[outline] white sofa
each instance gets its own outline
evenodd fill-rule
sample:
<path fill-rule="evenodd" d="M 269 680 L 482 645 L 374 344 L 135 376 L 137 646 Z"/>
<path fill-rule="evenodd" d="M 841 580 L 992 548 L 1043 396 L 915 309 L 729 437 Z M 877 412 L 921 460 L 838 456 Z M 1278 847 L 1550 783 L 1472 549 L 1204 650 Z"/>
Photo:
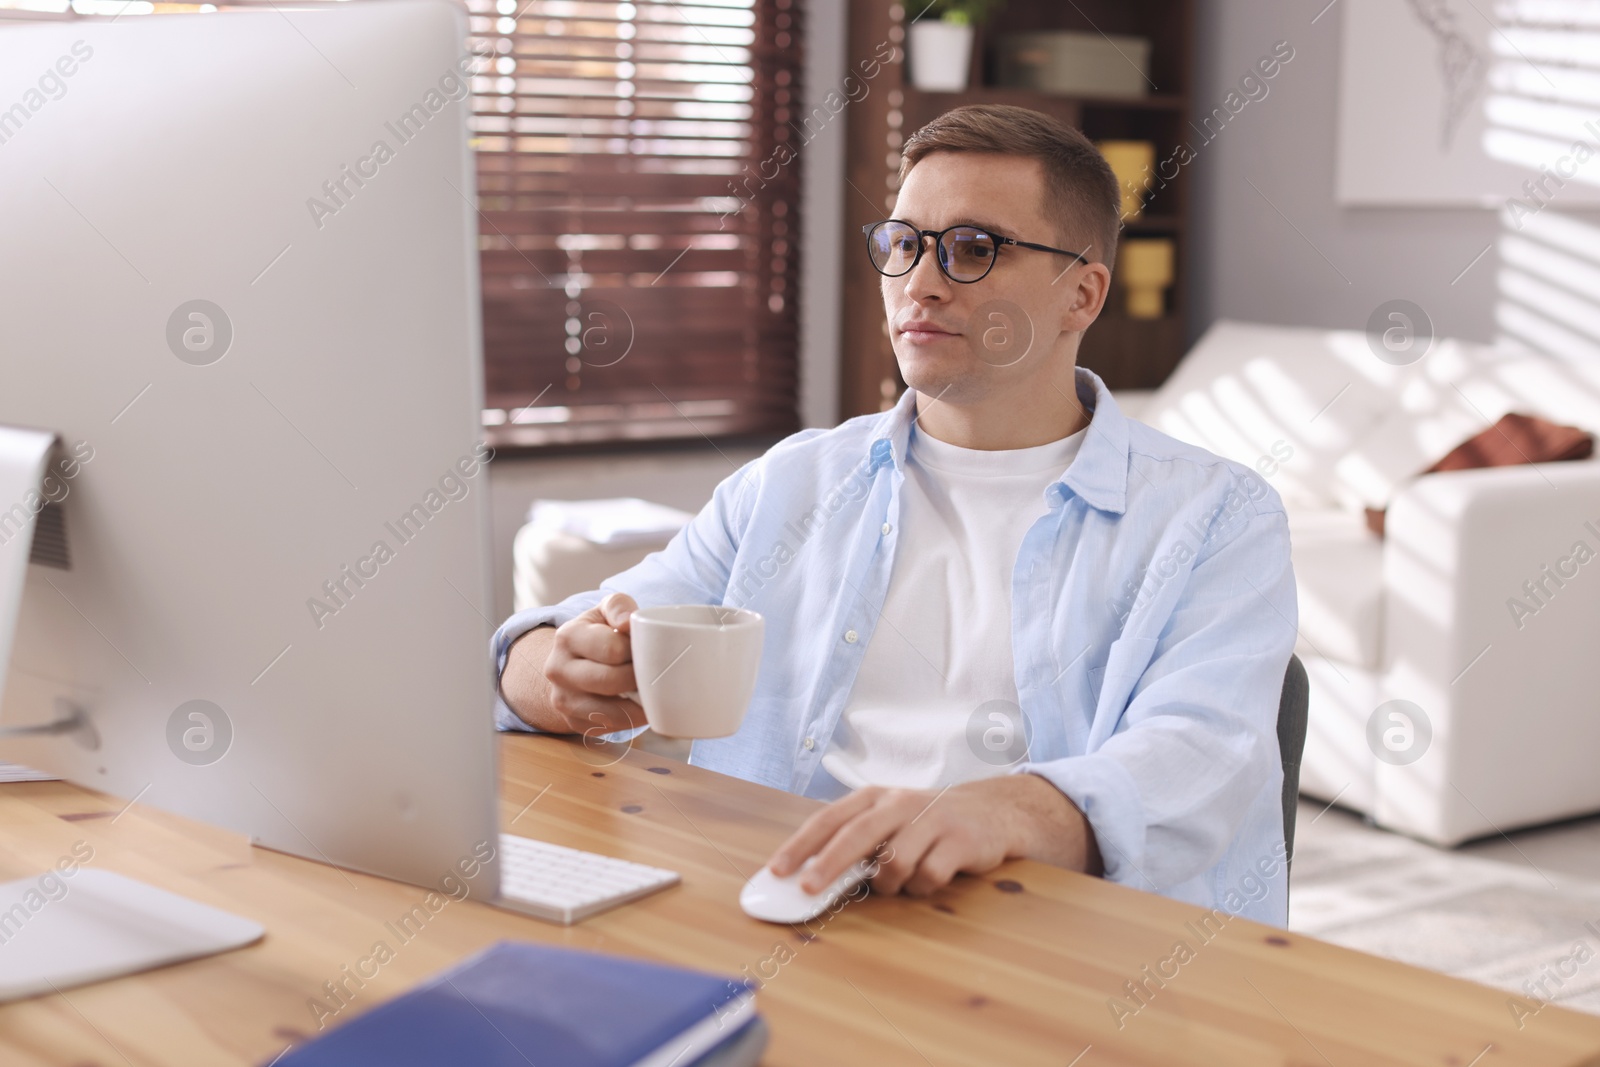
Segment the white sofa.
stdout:
<path fill-rule="evenodd" d="M 1402 368 L 1377 359 L 1362 332 L 1285 328 L 1225 321 L 1213 325 L 1159 391 L 1130 399 L 1136 418 L 1255 468 L 1279 491 L 1288 509 L 1299 598 L 1299 652 L 1311 679 L 1310 723 L 1300 780 L 1302 793 L 1367 813 L 1381 825 L 1440 845 L 1600 810 L 1600 464 L 1592 460 L 1413 476 L 1511 410 L 1600 431 L 1600 370 L 1529 353 L 1439 340 L 1423 360 Z M 1388 505 L 1386 540 L 1368 533 L 1361 509 Z M 1391 704 L 1369 732 L 1375 711 L 1398 699 L 1419 707 L 1409 734 Z"/>

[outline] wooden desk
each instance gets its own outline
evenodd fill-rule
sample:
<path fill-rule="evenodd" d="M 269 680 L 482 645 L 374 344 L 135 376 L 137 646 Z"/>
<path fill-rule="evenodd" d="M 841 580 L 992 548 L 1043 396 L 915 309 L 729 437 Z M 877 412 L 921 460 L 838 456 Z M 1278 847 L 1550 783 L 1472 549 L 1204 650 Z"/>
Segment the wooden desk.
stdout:
<path fill-rule="evenodd" d="M 0 878 L 40 873 L 82 840 L 94 847 L 93 865 L 128 874 L 261 921 L 269 935 L 250 949 L 0 1008 L 0 1063 L 15 1065 L 265 1064 L 317 1028 L 316 997 L 332 1012 L 324 983 L 345 980 L 351 998 L 329 1025 L 352 1017 L 500 938 L 522 938 L 665 960 L 764 981 L 757 1000 L 774 1033 L 765 1064 L 1051 1065 L 1184 1064 L 1258 1065 L 1600 1065 L 1600 1019 L 1549 1007 L 1517 1026 L 1506 994 L 1234 918 L 1205 944 L 1190 929 L 1200 909 L 1033 863 L 1015 863 L 982 878 L 964 878 L 931 900 L 871 897 L 801 930 L 758 923 L 737 910 L 740 885 L 815 802 L 639 753 L 601 753 L 555 738 L 504 738 L 502 818 L 529 835 L 678 869 L 683 885 L 566 929 L 466 901 L 446 904 L 405 944 L 386 925 L 421 903 L 426 891 L 249 847 L 243 838 L 136 805 L 115 819 L 124 802 L 61 783 L 0 785 Z M 1181 938 L 1195 949 L 1137 1013 L 1117 1019 L 1108 1002 L 1126 996 L 1125 984 L 1169 958 Z M 345 975 L 383 939 L 394 957 L 359 988 Z"/>

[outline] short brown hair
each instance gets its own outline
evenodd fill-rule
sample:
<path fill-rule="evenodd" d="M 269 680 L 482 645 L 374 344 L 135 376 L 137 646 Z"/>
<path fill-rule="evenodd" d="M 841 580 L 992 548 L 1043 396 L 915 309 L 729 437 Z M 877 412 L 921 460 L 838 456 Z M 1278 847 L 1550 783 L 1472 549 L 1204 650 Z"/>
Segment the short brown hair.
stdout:
<path fill-rule="evenodd" d="M 1119 181 L 1100 151 L 1078 130 L 1044 113 L 1009 105 L 968 105 L 944 113 L 913 133 L 904 144 L 899 174 L 901 182 L 916 163 L 934 152 L 975 152 L 1027 157 L 1039 161 L 1044 171 L 1046 212 L 1058 219 L 1064 246 L 1076 249 L 1092 241 L 1089 257 L 1112 265 L 1120 229 L 1121 193 Z"/>

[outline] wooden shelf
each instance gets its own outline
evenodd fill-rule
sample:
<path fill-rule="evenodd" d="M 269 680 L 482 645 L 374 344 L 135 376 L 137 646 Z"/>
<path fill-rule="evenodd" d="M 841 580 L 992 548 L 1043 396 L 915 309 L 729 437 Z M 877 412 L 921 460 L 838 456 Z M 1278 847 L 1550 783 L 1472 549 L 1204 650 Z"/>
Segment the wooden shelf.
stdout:
<path fill-rule="evenodd" d="M 1156 386 L 1169 375 L 1176 360 L 1174 353 L 1180 357 L 1184 331 L 1182 318 L 1171 313 L 1157 319 L 1136 319 L 1128 317 L 1119 307 L 1127 298 L 1122 290 L 1114 290 L 1110 295 L 1106 309 L 1085 334 L 1079 352 L 1078 363 L 1098 374 L 1111 389 L 1147 389 Z"/>

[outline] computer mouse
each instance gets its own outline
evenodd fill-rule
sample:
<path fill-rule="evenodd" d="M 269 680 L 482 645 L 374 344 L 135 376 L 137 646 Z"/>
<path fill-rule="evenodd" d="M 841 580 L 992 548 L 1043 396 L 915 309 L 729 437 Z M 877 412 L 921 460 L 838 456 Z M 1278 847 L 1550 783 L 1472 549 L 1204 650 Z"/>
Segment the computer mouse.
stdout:
<path fill-rule="evenodd" d="M 873 861 L 865 858 L 843 872 L 830 886 L 817 893 L 807 893 L 800 886 L 801 870 L 781 879 L 765 866 L 747 881 L 740 894 L 740 907 L 749 916 L 767 922 L 787 924 L 805 922 L 830 909 L 837 900 L 853 891 L 877 871 Z"/>

